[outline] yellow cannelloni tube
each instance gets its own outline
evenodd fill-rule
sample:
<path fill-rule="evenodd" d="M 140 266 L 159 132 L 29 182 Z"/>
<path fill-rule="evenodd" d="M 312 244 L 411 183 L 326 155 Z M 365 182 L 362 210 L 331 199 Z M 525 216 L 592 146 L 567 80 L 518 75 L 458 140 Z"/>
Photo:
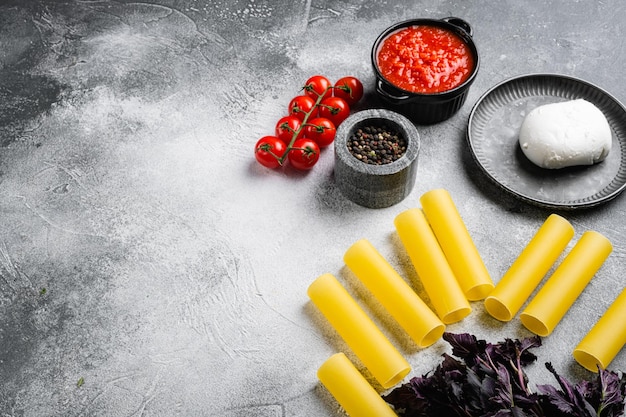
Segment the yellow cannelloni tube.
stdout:
<path fill-rule="evenodd" d="M 317 374 L 319 379 L 337 401 L 344 409 L 349 416 L 356 417 L 397 417 L 396 413 L 389 406 L 356 368 L 344 353 L 338 353 L 331 356 L 319 369 Z"/>
<path fill-rule="evenodd" d="M 375 248 L 367 239 L 361 239 L 352 245 L 346 252 L 344 256 L 344 262 L 382 305 L 420 347 L 426 347 L 437 341 L 442 335 L 445 330 L 445 326 L 437 316 Z"/>
<path fill-rule="evenodd" d="M 390 388 L 403 379 L 410 371 L 410 365 L 344 288 L 332 274 L 322 274 L 308 287 L 308 294 L 311 299 L 350 348 L 381 385 L 385 389 Z"/>
<path fill-rule="evenodd" d="M 420 199 L 425 215 L 466 297 L 472 301 L 484 299 L 494 288 L 493 282 L 461 216 L 448 191 L 443 189 L 435 189 L 423 194 Z"/>
<path fill-rule="evenodd" d="M 594 372 L 598 372 L 598 367 L 605 370 L 609 364 L 620 351 L 626 343 L 626 288 L 621 293 L 592 328 L 580 342 L 573 352 L 573 356 L 578 363 L 587 369 Z"/>
<path fill-rule="evenodd" d="M 535 289 L 566 247 L 574 234 L 574 229 L 570 223 L 562 217 L 552 213 L 546 220 L 500 280 L 493 291 L 486 298 L 484 304 L 488 313 L 495 318 L 502 321 L 508 321 L 512 319 Z"/>
<path fill-rule="evenodd" d="M 608 239 L 598 232 L 592 231 L 586 231 L 555 271 L 520 315 L 521 322 L 527 329 L 540 336 L 546 336 L 550 334 L 568 310 L 578 297 L 612 251 L 612 245 Z"/>
<path fill-rule="evenodd" d="M 404 246 L 437 314 L 445 325 L 462 320 L 471 312 L 471 307 L 458 282 L 422 210 L 418 208 L 413 208 L 400 213 L 394 220 L 395 227 Z"/>

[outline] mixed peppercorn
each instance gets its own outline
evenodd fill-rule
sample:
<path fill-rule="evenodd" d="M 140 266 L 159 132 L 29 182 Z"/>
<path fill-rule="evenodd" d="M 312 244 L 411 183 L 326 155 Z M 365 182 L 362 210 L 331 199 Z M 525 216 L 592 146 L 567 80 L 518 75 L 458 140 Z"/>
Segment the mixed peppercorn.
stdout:
<path fill-rule="evenodd" d="M 363 162 L 374 165 L 381 165 L 391 163 L 397 160 L 405 154 L 407 147 L 407 143 L 405 138 L 394 130 L 384 125 L 379 126 L 367 126 L 356 130 L 352 135 L 347 142 L 348 149 L 352 155 Z"/>

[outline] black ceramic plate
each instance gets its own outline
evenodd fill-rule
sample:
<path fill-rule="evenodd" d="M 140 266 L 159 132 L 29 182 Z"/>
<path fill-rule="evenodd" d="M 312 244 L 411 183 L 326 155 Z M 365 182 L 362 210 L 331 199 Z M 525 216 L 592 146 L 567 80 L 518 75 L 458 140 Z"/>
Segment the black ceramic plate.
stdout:
<path fill-rule="evenodd" d="M 472 156 L 486 175 L 506 191 L 530 203 L 547 208 L 572 209 L 590 207 L 609 201 L 621 193 L 626 186 L 626 110 L 621 103 L 605 91 L 587 82 L 571 77 L 553 74 L 534 74 L 516 77 L 505 81 L 486 92 L 477 102 L 470 113 L 467 138 Z M 518 132 L 527 113 L 539 105 L 583 98 L 594 104 L 604 113 L 612 130 L 613 140 L 611 152 L 603 162 L 590 166 L 571 167 L 555 170 L 543 169 L 530 162 L 521 151 L 518 142 Z"/>

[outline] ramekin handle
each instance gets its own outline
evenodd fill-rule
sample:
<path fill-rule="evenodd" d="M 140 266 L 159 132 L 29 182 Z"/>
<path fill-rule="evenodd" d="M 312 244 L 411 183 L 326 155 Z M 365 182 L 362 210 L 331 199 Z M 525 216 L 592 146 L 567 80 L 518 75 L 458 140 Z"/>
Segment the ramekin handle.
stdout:
<path fill-rule="evenodd" d="M 466 21 L 460 18 L 451 16 L 442 19 L 440 19 L 444 21 L 460 28 L 464 31 L 465 31 L 471 38 L 473 34 L 473 30 L 470 24 Z"/>

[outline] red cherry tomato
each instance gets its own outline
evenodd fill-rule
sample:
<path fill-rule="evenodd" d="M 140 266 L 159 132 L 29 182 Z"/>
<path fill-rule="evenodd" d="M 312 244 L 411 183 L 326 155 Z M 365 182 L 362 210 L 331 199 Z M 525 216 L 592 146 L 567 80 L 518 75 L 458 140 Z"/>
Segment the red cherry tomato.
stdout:
<path fill-rule="evenodd" d="M 287 150 L 287 145 L 277 137 L 273 136 L 265 136 L 257 141 L 255 148 L 255 157 L 258 162 L 264 166 L 270 168 L 276 168 L 281 165 L 279 159 L 284 155 Z"/>
<path fill-rule="evenodd" d="M 307 121 L 304 128 L 305 136 L 313 140 L 322 148 L 331 144 L 334 140 L 336 133 L 336 129 L 333 123 L 327 118 L 318 117 Z"/>
<path fill-rule="evenodd" d="M 320 149 L 316 142 L 307 138 L 302 138 L 295 141 L 292 148 L 289 151 L 287 156 L 290 163 L 293 167 L 299 170 L 309 170 L 319 161 Z"/>
<path fill-rule="evenodd" d="M 319 106 L 318 112 L 320 117 L 328 118 L 337 128 L 350 114 L 350 108 L 346 101 L 339 97 L 329 97 L 322 100 Z"/>
<path fill-rule="evenodd" d="M 354 77 L 350 76 L 346 76 L 338 80 L 335 84 L 333 88 L 334 96 L 342 98 L 347 102 L 349 106 L 353 106 L 357 102 L 363 97 L 363 86 L 360 80 Z"/>
<path fill-rule="evenodd" d="M 304 120 L 306 114 L 312 111 L 310 117 L 315 117 L 317 110 L 314 109 L 316 101 L 312 98 L 305 95 L 295 97 L 290 101 L 288 109 L 289 114 L 295 116 L 300 120 Z"/>
<path fill-rule="evenodd" d="M 300 119 L 295 116 L 291 115 L 289 116 L 285 116 L 278 120 L 275 130 L 276 132 L 276 136 L 287 144 L 289 144 L 293 138 L 294 132 L 300 129 L 302 123 Z M 301 129 L 297 136 L 299 138 L 304 136 L 304 129 Z"/>
<path fill-rule="evenodd" d="M 331 82 L 325 77 L 320 75 L 315 75 L 308 79 L 306 83 L 303 88 L 304 94 L 316 100 L 317 100 L 319 96 L 330 97 L 332 94 L 332 90 L 333 90 Z"/>

